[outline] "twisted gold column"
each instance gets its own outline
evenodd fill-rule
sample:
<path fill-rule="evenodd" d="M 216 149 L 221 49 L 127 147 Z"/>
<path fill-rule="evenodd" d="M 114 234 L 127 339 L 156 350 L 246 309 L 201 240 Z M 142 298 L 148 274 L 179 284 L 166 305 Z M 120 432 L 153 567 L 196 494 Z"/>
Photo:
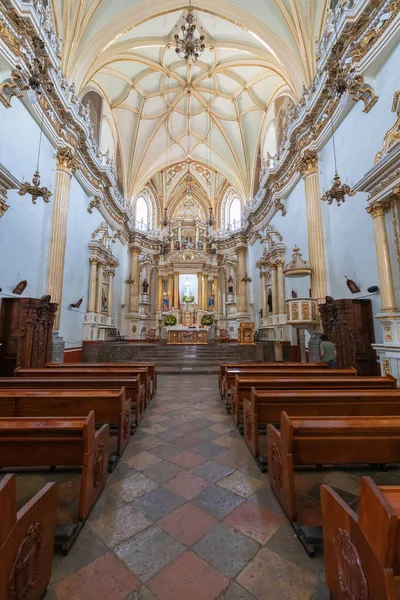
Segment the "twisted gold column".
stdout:
<path fill-rule="evenodd" d="M 90 258 L 90 270 L 89 291 L 88 308 L 88 312 L 91 313 L 95 312 L 96 306 L 96 288 L 97 278 L 98 258 Z"/>
<path fill-rule="evenodd" d="M 58 303 L 58 309 L 55 318 L 54 327 L 54 331 L 59 331 L 60 325 L 62 293 L 63 288 L 64 268 L 68 214 L 71 180 L 72 174 L 77 165 L 70 149 L 64 148 L 57 151 L 56 180 L 54 198 L 54 207 L 52 223 L 52 232 L 49 255 L 47 282 L 47 294 L 51 296 L 52 302 Z"/>
<path fill-rule="evenodd" d="M 325 303 L 326 293 L 326 276 L 322 218 L 321 203 L 321 195 L 318 168 L 318 157 L 316 153 L 308 151 L 303 155 L 300 165 L 301 173 L 304 179 L 306 203 L 306 212 L 308 236 L 308 244 L 309 260 L 312 268 L 311 283 L 311 291 L 312 297 L 317 299 L 321 303 Z"/>
<path fill-rule="evenodd" d="M 247 293 L 246 282 L 242 281 L 245 277 L 246 269 L 246 255 L 247 249 L 242 246 L 237 251 L 238 260 L 237 277 L 237 285 L 238 289 L 237 300 L 237 312 L 242 313 L 247 313 Z"/>
<path fill-rule="evenodd" d="M 383 201 L 381 202 L 375 201 L 366 208 L 367 212 L 372 216 L 374 225 L 377 260 L 379 283 L 381 299 L 381 308 L 382 312 L 397 311 L 395 304 L 395 297 L 390 257 L 388 240 L 385 219 L 385 213 L 390 207 L 390 201 Z"/>
<path fill-rule="evenodd" d="M 139 313 L 139 301 L 140 279 L 139 261 L 140 249 L 135 247 L 131 249 L 131 275 L 133 282 L 130 287 L 130 298 L 129 311 L 135 313 Z"/>

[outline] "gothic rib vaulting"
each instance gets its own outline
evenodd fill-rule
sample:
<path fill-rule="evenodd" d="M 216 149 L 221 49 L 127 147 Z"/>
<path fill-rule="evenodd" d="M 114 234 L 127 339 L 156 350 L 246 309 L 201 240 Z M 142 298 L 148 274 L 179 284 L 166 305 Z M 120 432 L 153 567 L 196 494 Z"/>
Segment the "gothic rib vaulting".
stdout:
<path fill-rule="evenodd" d="M 138 371 L 124 377 L 125 396 L 112 385 L 104 391 L 101 371 L 92 372 L 95 392 L 85 382 L 81 406 L 97 392 L 117 409 L 104 420 L 118 424 L 118 439 L 112 436 L 107 484 L 107 428 L 94 431 L 90 417 L 81 427 L 86 448 L 81 479 L 64 470 L 50 474 L 58 484 L 57 541 L 76 540 L 68 556 L 54 558 L 50 583 L 52 522 L 28 529 L 5 583 L 0 579 L 0 598 L 39 600 L 49 582 L 46 600 L 341 600 L 396 600 L 387 551 L 374 562 L 386 572 L 377 593 L 372 590 L 364 555 L 342 533 L 329 551 L 342 557 L 325 573 L 322 551 L 314 558 L 302 529 L 322 523 L 320 484 L 331 484 L 353 510 L 359 501 L 360 472 L 310 470 L 295 477 L 298 494 L 288 509 L 281 451 L 261 431 L 261 406 L 269 410 L 268 399 L 254 395 L 250 414 L 223 378 L 221 405 L 216 382 L 220 361 L 319 362 L 322 333 L 336 345 L 335 367 L 357 369 L 359 376 L 383 375 L 393 387 L 400 379 L 400 0 L 0 0 L 0 388 L 17 367 L 42 367 L 47 360 L 58 363 L 128 363 Z M 18 507 L 49 477 L 18 477 Z M 13 480 L 4 478 L 0 467 L 0 506 L 11 514 Z M 10 556 L 8 530 L 0 527 L 0 573 Z M 159 374 L 158 393 L 151 406 L 146 407 L 158 387 L 154 372 L 137 364 L 154 360 Z M 375 481 L 399 483 L 397 469 L 385 480 L 381 472 L 371 472 Z M 252 456 L 264 469 L 266 452 L 274 462 L 269 474 L 261 473 Z M 64 398 L 75 395 L 62 372 L 55 373 L 66 387 Z M 48 374 L 45 368 L 47 397 L 57 393 Z M 10 415 L 12 399 L 8 398 L 0 418 Z M 49 487 L 44 498 L 50 504 L 56 489 Z M 132 397 L 132 416 L 125 398 Z"/>

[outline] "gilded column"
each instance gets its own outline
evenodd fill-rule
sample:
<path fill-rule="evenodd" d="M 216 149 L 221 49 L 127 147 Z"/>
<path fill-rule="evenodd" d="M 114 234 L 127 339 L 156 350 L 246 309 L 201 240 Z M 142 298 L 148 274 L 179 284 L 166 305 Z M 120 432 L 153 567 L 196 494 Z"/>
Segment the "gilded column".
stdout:
<path fill-rule="evenodd" d="M 214 278 L 214 310 L 215 312 L 219 312 L 220 311 L 219 302 L 219 278 L 220 277 L 216 276 Z"/>
<path fill-rule="evenodd" d="M 202 274 L 198 272 L 198 310 L 203 310 L 203 300 L 202 281 Z"/>
<path fill-rule="evenodd" d="M 322 212 L 321 209 L 321 195 L 318 168 L 318 154 L 308 151 L 303 154 L 300 165 L 301 173 L 304 179 L 306 203 L 306 213 L 308 237 L 308 244 L 309 260 L 313 270 L 311 278 L 311 291 L 312 297 L 317 299 L 321 303 L 325 303 L 326 293 L 326 281 L 325 254 L 323 238 Z"/>
<path fill-rule="evenodd" d="M 52 223 L 52 233 L 50 245 L 47 282 L 47 294 L 51 296 L 51 300 L 59 305 L 55 318 L 54 327 L 54 332 L 59 331 L 60 325 L 61 306 L 63 285 L 65 252 L 66 245 L 67 225 L 71 182 L 72 174 L 77 165 L 71 150 L 67 148 L 58 149 L 57 155 L 56 172 L 56 180 L 54 196 L 54 207 Z"/>
<path fill-rule="evenodd" d="M 276 264 L 277 266 L 277 284 L 278 306 L 278 314 L 285 314 L 286 310 L 285 303 L 285 284 L 283 270 L 284 263 L 283 260 L 278 260 Z"/>
<path fill-rule="evenodd" d="M 171 303 L 173 303 L 173 276 L 172 274 L 168 274 L 168 295 Z"/>
<path fill-rule="evenodd" d="M 161 275 L 158 275 L 157 280 L 157 310 L 162 311 L 163 305 L 163 279 Z"/>
<path fill-rule="evenodd" d="M 260 273 L 262 292 L 262 308 L 263 318 L 267 317 L 268 311 L 267 290 L 266 287 L 266 273 L 262 272 Z"/>
<path fill-rule="evenodd" d="M 242 281 L 245 277 L 246 269 L 246 248 L 242 246 L 238 249 L 237 254 L 238 258 L 237 281 L 238 292 L 237 295 L 237 313 L 247 313 L 247 291 L 246 282 Z"/>
<path fill-rule="evenodd" d="M 140 249 L 135 247 L 131 249 L 131 275 L 133 282 L 130 287 L 130 296 L 129 311 L 133 313 L 139 313 L 139 301 L 140 279 L 139 261 Z"/>
<path fill-rule="evenodd" d="M 389 250 L 389 246 L 385 221 L 385 213 L 390 207 L 390 201 L 383 201 L 381 202 L 375 201 L 366 208 L 367 212 L 372 216 L 374 225 L 377 260 L 382 313 L 397 310 L 395 304 L 395 297 Z"/>
<path fill-rule="evenodd" d="M 96 305 L 96 313 L 100 314 L 102 313 L 103 301 L 103 272 L 104 264 L 100 261 L 98 265 L 97 282 Z"/>
<path fill-rule="evenodd" d="M 108 273 L 109 278 L 108 293 L 108 316 L 112 317 L 113 311 L 113 305 L 114 289 L 114 285 L 115 267 L 110 267 Z"/>
<path fill-rule="evenodd" d="M 179 273 L 174 273 L 174 299 L 173 306 L 175 310 L 179 310 Z M 172 302 L 172 298 L 171 297 L 170 302 Z"/>
<path fill-rule="evenodd" d="M 97 258 L 90 258 L 90 273 L 89 288 L 88 311 L 90 313 L 94 313 L 96 309 L 96 290 L 97 274 L 98 262 L 99 262 Z"/>
<path fill-rule="evenodd" d="M 272 314 L 277 314 L 278 312 L 278 300 L 277 277 L 277 268 L 275 264 L 271 264 L 270 266 L 271 278 L 271 282 L 272 304 Z"/>

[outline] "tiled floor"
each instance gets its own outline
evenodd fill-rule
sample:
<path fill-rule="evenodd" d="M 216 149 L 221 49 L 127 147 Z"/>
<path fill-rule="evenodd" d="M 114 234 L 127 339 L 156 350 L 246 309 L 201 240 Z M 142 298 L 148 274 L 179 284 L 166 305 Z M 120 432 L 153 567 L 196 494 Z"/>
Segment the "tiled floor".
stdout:
<path fill-rule="evenodd" d="M 279 600 L 329 600 L 324 581 L 323 558 L 309 559 L 288 524 L 267 482 L 267 475 L 260 472 L 219 399 L 216 375 L 159 376 L 159 390 L 117 468 L 109 477 L 107 487 L 69 556 L 54 558 L 52 581 L 46 600 Z M 302 494 L 309 492 L 308 501 L 316 503 L 316 479 L 314 473 L 300 483 Z M 339 473 L 329 482 L 343 490 Z"/>

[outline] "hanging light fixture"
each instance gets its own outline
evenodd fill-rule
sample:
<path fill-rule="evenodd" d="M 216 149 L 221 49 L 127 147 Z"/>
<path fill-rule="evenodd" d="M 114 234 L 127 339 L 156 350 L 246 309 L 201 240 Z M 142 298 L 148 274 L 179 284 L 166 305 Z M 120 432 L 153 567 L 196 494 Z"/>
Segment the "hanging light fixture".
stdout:
<path fill-rule="evenodd" d="M 336 150 L 334 134 L 333 121 L 331 116 L 332 139 L 333 143 L 334 162 L 335 168 L 335 173 L 331 189 L 326 192 L 322 197 L 322 201 L 327 202 L 330 206 L 335 200 L 338 206 L 345 202 L 345 197 L 347 196 L 351 197 L 355 195 L 355 191 L 350 188 L 347 184 L 342 184 L 337 168 Z"/>
<path fill-rule="evenodd" d="M 42 108 L 42 115 L 41 120 L 39 142 L 37 162 L 37 167 L 32 179 L 32 183 L 27 182 L 23 182 L 18 192 L 19 195 L 23 196 L 27 194 L 31 195 L 32 203 L 36 204 L 38 198 L 42 197 L 44 202 L 49 203 L 52 195 L 51 191 L 46 187 L 40 187 L 40 182 L 39 163 L 40 157 L 42 136 L 43 130 L 43 122 L 44 112 Z"/>
<path fill-rule="evenodd" d="M 183 23 L 181 27 L 181 33 L 175 35 L 176 48 L 175 50 L 181 59 L 185 59 L 187 63 L 188 61 L 196 62 L 205 49 L 204 39 L 206 38 L 202 34 L 198 39 L 195 35 L 195 32 L 197 24 L 197 19 L 193 12 L 191 5 L 191 0 L 189 0 L 189 6 L 186 14 L 183 19 Z"/>

